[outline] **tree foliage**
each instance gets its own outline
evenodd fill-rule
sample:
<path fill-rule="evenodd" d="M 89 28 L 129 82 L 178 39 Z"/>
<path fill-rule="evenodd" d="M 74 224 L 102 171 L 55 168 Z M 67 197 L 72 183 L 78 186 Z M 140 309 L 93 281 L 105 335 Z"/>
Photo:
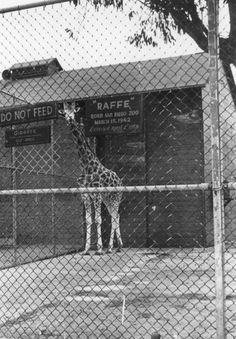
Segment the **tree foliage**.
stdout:
<path fill-rule="evenodd" d="M 129 39 L 130 43 L 139 46 L 143 44 L 156 46 L 158 42 L 156 38 L 157 31 L 160 31 L 165 42 L 173 41 L 174 37 L 173 31 L 189 35 L 203 51 L 208 52 L 208 26 L 207 22 L 208 6 L 209 0 L 138 0 L 143 8 L 147 8 L 151 14 L 145 19 L 140 19 L 140 26 L 138 31 Z M 236 102 L 236 95 L 235 86 L 230 69 L 230 64 L 236 65 L 236 0 L 220 0 L 222 6 L 228 10 L 229 25 L 228 30 L 228 36 L 220 36 L 219 41 L 220 58 L 222 60 L 232 93 L 235 91 L 235 104 Z M 113 6 L 118 9 L 123 9 L 123 0 L 88 0 L 97 8 L 101 6 Z M 131 20 L 137 13 L 133 11 L 128 14 Z M 78 0 L 73 0 L 74 5 L 78 5 Z"/>
<path fill-rule="evenodd" d="M 207 18 L 208 0 L 139 0 L 142 6 L 148 8 L 150 12 L 149 18 L 140 21 L 140 30 L 131 37 L 129 41 L 137 46 L 144 44 L 156 46 L 157 43 L 156 36 L 157 29 L 161 32 L 165 42 L 171 42 L 174 38 L 173 32 L 188 34 L 197 44 L 203 51 L 208 52 L 208 32 L 207 23 L 204 23 L 204 17 Z M 236 0 L 221 0 L 228 7 L 229 17 L 229 33 L 228 37 L 220 37 L 220 55 L 223 60 L 236 66 Z M 123 0 L 88 0 L 97 8 L 104 6 L 106 7 L 113 6 L 118 9 L 123 9 Z M 137 13 L 133 11 L 128 14 L 131 20 Z M 78 0 L 72 0 L 75 5 L 79 4 Z"/>

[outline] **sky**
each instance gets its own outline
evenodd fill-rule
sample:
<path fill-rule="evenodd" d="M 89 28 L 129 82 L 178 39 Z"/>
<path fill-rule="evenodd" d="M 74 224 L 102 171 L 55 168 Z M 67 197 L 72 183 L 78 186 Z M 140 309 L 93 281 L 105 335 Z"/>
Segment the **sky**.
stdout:
<path fill-rule="evenodd" d="M 112 8 L 102 9 L 96 11 L 93 6 L 87 4 L 86 0 L 81 0 L 81 6 L 74 7 L 72 3 L 67 3 L 52 5 L 8 13 L 1 15 L 0 24 L 1 35 L 0 40 L 1 55 L 0 56 L 0 72 L 11 67 L 15 63 L 44 59 L 52 58 L 56 57 L 64 70 L 76 69 L 143 60 L 193 53 L 200 51 L 194 42 L 187 36 L 176 36 L 176 44 L 164 44 L 161 37 L 158 38 L 159 42 L 159 46 L 154 48 L 150 46 L 139 48 L 133 46 L 127 41 L 129 36 L 136 32 L 138 25 L 138 19 L 129 19 L 128 14 L 131 9 L 137 9 L 139 5 L 130 0 L 126 2 L 123 11 L 117 11 Z M 38 2 L 31 0 L 0 0 L 0 8 L 5 8 L 29 3 Z M 69 37 L 70 30 L 74 35 L 74 39 Z"/>
<path fill-rule="evenodd" d="M 0 15 L 0 47 L 1 51 L 0 58 L 0 74 L 6 69 L 17 63 L 52 58 L 57 58 L 63 69 L 68 70 L 92 67 L 113 64 L 146 60 L 202 52 L 188 35 L 175 34 L 176 42 L 165 44 L 162 37 L 157 35 L 158 47 L 145 46 L 139 49 L 129 43 L 128 37 L 133 35 L 138 31 L 139 23 L 138 17 L 131 20 L 128 17 L 130 10 L 137 10 L 140 14 L 140 0 L 125 0 L 123 11 L 118 11 L 113 8 L 102 9 L 98 11 L 85 0 L 80 0 L 80 5 L 76 7 L 69 2 L 7 13 Z M 222 36 L 228 36 L 228 12 L 222 0 L 220 0 L 220 31 Z M 43 1 L 47 4 L 47 0 L 0 0 L 0 9 Z M 142 10 L 142 20 L 150 13 Z M 236 78 L 236 70 L 233 66 L 233 72 Z M 73 32 L 74 39 L 70 37 L 70 32 Z"/>

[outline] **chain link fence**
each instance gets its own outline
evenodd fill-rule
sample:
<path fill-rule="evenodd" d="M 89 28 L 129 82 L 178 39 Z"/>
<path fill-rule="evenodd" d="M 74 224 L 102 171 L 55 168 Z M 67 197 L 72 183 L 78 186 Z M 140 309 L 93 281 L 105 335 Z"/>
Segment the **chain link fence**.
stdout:
<path fill-rule="evenodd" d="M 179 44 L 162 45 L 161 36 L 158 47 L 151 41 L 141 49 L 132 45 L 130 36 L 135 36 L 138 20 L 145 20 L 149 13 L 140 2 L 129 2 L 120 10 L 84 1 L 76 6 L 68 1 L 48 1 L 0 10 L 2 79 L 0 83 L 0 176 L 1 180 L 0 203 L 0 338 L 136 338 L 235 338 L 235 238 L 235 108 L 231 73 L 217 56 L 217 7 L 214 1 L 209 1 L 209 54 L 201 51 L 182 36 L 178 37 Z"/>

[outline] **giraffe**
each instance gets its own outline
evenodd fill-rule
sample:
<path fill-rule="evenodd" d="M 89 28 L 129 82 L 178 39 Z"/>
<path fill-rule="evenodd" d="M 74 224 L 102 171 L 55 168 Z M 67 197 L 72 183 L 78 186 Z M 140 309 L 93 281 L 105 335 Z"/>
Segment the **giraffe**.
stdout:
<path fill-rule="evenodd" d="M 67 125 L 70 129 L 74 140 L 76 143 L 82 172 L 82 176 L 78 178 L 79 185 L 83 187 L 114 187 L 122 185 L 122 181 L 114 171 L 110 170 L 103 165 L 97 157 L 88 140 L 85 135 L 83 122 L 78 123 L 75 119 L 75 114 L 80 111 L 81 107 L 76 109 L 75 102 L 70 103 L 66 102 L 63 102 L 63 108 L 58 110 L 59 115 L 65 119 Z M 83 254 L 89 254 L 89 250 L 91 249 L 91 236 L 92 214 L 92 205 L 94 206 L 95 216 L 95 222 L 97 230 L 97 246 L 96 254 L 103 254 L 103 250 L 101 230 L 101 204 L 104 203 L 111 217 L 111 231 L 107 253 L 112 253 L 114 242 L 114 238 L 116 233 L 118 247 L 117 251 L 120 251 L 123 245 L 121 235 L 119 221 L 119 207 L 122 197 L 122 192 L 100 192 L 96 193 L 82 193 L 82 199 L 85 209 L 86 234 L 85 247 Z"/>

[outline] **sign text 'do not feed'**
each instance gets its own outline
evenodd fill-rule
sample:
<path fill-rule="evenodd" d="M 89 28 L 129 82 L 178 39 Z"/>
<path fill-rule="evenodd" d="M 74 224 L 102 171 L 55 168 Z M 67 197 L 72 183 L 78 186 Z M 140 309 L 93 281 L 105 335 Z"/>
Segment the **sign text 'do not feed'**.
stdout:
<path fill-rule="evenodd" d="M 53 119 L 57 117 L 57 113 L 56 109 L 55 104 L 54 102 L 46 102 L 33 105 L 16 106 L 2 109 L 0 111 L 0 125 L 1 127 L 9 125 L 21 124 L 30 122 L 46 120 L 51 119 Z"/>

